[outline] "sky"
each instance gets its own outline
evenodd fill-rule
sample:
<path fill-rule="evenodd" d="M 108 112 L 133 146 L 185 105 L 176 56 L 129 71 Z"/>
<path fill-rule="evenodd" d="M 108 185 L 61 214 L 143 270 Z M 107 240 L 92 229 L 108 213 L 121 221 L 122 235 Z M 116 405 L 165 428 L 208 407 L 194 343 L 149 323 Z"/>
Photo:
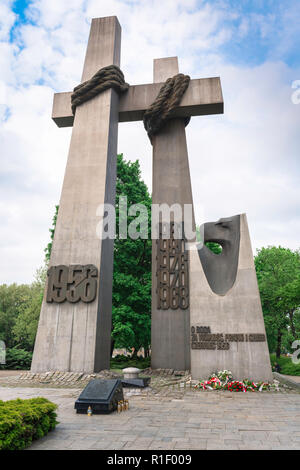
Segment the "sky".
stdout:
<path fill-rule="evenodd" d="M 220 76 L 224 99 L 224 115 L 193 117 L 186 129 L 196 222 L 211 221 L 241 213 L 247 214 L 253 250 L 272 245 L 297 249 L 300 245 L 300 174 L 299 170 L 300 126 L 300 2 L 295 0 L 66 0 L 0 0 L 0 283 L 29 283 L 33 281 L 36 269 L 43 265 L 45 247 L 50 239 L 49 231 L 56 206 L 59 202 L 72 129 L 59 129 L 51 119 L 53 92 L 70 91 L 80 82 L 91 18 L 116 15 L 122 27 L 121 65 L 126 81 L 133 85 L 152 82 L 153 59 L 178 55 L 180 71 L 194 78 Z M 151 192 L 152 164 L 152 148 L 141 122 L 119 124 L 118 151 L 128 160 L 139 160 L 143 178 Z"/>

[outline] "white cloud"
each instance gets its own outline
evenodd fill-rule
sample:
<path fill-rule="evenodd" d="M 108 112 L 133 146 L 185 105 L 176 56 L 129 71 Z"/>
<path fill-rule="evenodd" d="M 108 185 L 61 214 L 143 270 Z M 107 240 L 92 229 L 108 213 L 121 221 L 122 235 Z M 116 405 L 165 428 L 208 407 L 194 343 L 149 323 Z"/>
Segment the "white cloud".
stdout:
<path fill-rule="evenodd" d="M 49 240 L 49 231 L 55 206 L 59 201 L 71 129 L 58 129 L 50 119 L 53 92 L 71 90 L 80 80 L 91 18 L 116 14 L 122 26 L 122 67 L 127 81 L 132 84 L 152 82 L 153 58 L 178 55 L 181 71 L 190 74 L 193 78 L 221 75 L 226 112 L 223 116 L 194 117 L 187 129 L 187 133 L 194 202 L 199 215 L 204 207 L 206 220 L 215 220 L 219 217 L 247 212 L 254 247 L 271 244 L 297 247 L 300 222 L 297 206 L 299 199 L 299 118 L 300 106 L 293 105 L 290 98 L 292 81 L 300 78 L 300 70 L 290 68 L 279 60 L 280 54 L 273 60 L 256 67 L 244 67 L 227 63 L 219 51 L 220 45 L 229 43 L 234 34 L 244 38 L 253 24 L 254 18 L 242 18 L 240 14 L 226 8 L 225 2 L 214 3 L 176 0 L 161 1 L 81 0 L 69 2 L 38 0 L 29 11 L 37 23 L 17 26 L 14 45 L 9 42 L 9 30 L 14 20 L 14 15 L 9 8 L 11 2 L 1 2 L 7 16 L 0 34 L 0 97 L 2 124 L 0 128 L 1 156 L 0 179 L 0 216 L 1 220 L 0 249 L 1 265 L 0 282 L 31 282 L 34 271 L 43 263 L 43 250 Z M 152 173 L 152 149 L 141 122 L 119 125 L 119 149 L 128 160 L 140 159 L 143 177 L 150 188 Z M 257 22 L 264 34 L 269 34 L 261 19 Z M 284 37 L 282 41 L 286 51 L 287 43 Z M 236 29 L 229 23 L 234 19 Z"/>
<path fill-rule="evenodd" d="M 15 21 L 16 17 L 16 16 L 12 10 L 11 11 L 12 0 L 2 0 L 0 4 L 0 41 L 8 40 L 9 39 L 10 31 Z"/>

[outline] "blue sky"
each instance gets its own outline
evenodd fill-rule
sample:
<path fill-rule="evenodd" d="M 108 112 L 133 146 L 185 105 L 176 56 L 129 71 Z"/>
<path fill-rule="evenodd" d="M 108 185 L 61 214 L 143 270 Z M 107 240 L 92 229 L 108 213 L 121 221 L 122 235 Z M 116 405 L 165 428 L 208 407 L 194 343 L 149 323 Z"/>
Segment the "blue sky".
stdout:
<path fill-rule="evenodd" d="M 269 58 L 276 57 L 277 53 L 278 35 L 285 34 L 286 39 L 290 35 L 290 40 L 285 48 L 278 57 L 290 66 L 299 65 L 300 57 L 300 34 L 298 34 L 300 29 L 300 3 L 296 0 L 233 0 L 221 1 L 210 0 L 195 2 L 191 11 L 197 11 L 198 8 L 206 4 L 219 6 L 231 13 L 230 17 L 227 21 L 228 26 L 237 31 L 243 31 L 243 35 L 232 36 L 231 40 L 220 48 L 227 60 L 233 63 L 238 63 L 246 65 L 257 65 L 262 63 Z M 31 16 L 29 6 L 36 3 L 32 0 L 17 0 L 12 3 L 12 9 L 17 16 L 12 33 L 16 27 L 23 23 L 36 23 Z M 129 1 L 124 3 L 131 4 L 138 3 Z M 287 24 L 291 31 L 287 31 Z"/>
<path fill-rule="evenodd" d="M 280 245 L 295 249 L 299 247 L 300 217 L 298 208 L 300 196 L 299 149 L 300 106 L 292 102 L 292 83 L 300 79 L 300 2 L 296 0 L 253 1 L 221 0 L 203 1 L 193 0 L 80 0 L 65 1 L 57 0 L 0 0 L 0 151 L 2 163 L 0 169 L 0 217 L 3 222 L 0 237 L 0 282 L 31 282 L 36 269 L 43 264 L 43 250 L 49 239 L 49 230 L 55 206 L 59 201 L 68 150 L 71 129 L 58 129 L 51 120 L 53 92 L 71 90 L 80 80 L 91 17 L 117 15 L 122 27 L 121 67 L 129 84 L 152 82 L 152 64 L 154 58 L 178 55 L 181 71 L 195 78 L 220 75 L 225 103 L 225 115 L 193 118 L 187 129 L 188 146 L 193 192 L 197 221 L 212 220 L 243 212 L 247 213 L 254 251 L 261 246 Z M 151 148 L 141 123 L 120 124 L 118 148 L 128 160 L 139 159 L 144 180 L 151 190 Z"/>
<path fill-rule="evenodd" d="M 26 21 L 26 15 L 25 13 L 28 6 L 31 3 L 30 0 L 17 0 L 13 2 L 12 6 L 12 10 L 17 14 L 22 22 Z"/>

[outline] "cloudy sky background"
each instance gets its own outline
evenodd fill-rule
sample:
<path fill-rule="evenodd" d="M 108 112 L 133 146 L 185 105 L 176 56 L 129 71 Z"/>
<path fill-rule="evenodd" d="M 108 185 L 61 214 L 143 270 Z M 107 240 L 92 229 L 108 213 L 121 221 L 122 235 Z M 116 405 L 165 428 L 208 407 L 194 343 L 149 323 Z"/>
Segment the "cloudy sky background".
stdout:
<path fill-rule="evenodd" d="M 25 1 L 0 0 L 0 225 L 0 283 L 31 282 L 36 269 L 42 265 L 55 206 L 59 201 L 71 133 L 71 129 L 58 129 L 51 119 L 53 92 L 71 91 L 80 81 L 91 17 L 117 15 L 122 27 L 121 67 L 129 84 L 151 83 L 153 58 L 179 56 L 180 71 L 194 78 L 221 76 L 225 106 L 224 115 L 193 118 L 186 129 L 194 200 L 198 223 L 204 215 L 206 222 L 246 211 L 254 250 L 267 245 L 280 245 L 294 249 L 299 248 L 300 220 L 299 206 L 300 194 L 299 149 L 300 145 L 300 104 L 293 104 L 300 96 L 299 90 L 292 89 L 292 83 L 300 78 L 300 2 L 296 0 L 239 0 L 40 0 Z M 118 149 L 127 159 L 140 161 L 143 178 L 151 190 L 152 165 L 151 158 L 152 150 L 142 123 L 120 124 Z"/>

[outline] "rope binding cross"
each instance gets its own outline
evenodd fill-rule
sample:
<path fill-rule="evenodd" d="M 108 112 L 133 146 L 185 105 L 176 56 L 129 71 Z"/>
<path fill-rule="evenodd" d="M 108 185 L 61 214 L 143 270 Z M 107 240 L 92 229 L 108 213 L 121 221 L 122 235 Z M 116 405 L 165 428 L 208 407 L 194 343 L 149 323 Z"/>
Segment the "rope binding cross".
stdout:
<path fill-rule="evenodd" d="M 189 85 L 190 79 L 189 75 L 178 74 L 167 79 L 161 88 L 157 97 L 145 112 L 143 118 L 144 126 L 152 144 L 152 137 L 160 131 L 166 122 L 174 117 L 174 111 L 179 105 L 182 97 Z M 128 90 L 129 84 L 125 82 L 123 73 L 117 65 L 111 65 L 102 68 L 89 80 L 82 83 L 75 87 L 71 96 L 71 104 L 73 116 L 75 113 L 76 107 L 94 97 L 103 91 L 110 88 L 114 88 L 117 92 L 122 93 Z M 190 118 L 185 118 L 185 125 L 189 124 Z"/>
<path fill-rule="evenodd" d="M 150 140 L 152 143 L 152 137 L 160 131 L 166 122 L 174 117 L 174 112 L 181 102 L 182 97 L 189 85 L 190 79 L 189 75 L 178 74 L 166 80 L 166 81 L 161 88 L 157 97 L 155 100 L 145 112 L 143 118 L 144 126 L 148 134 Z M 186 125 L 190 122 L 190 117 L 185 120 Z"/>
<path fill-rule="evenodd" d="M 102 68 L 98 71 L 96 73 L 91 79 L 84 82 L 75 87 L 71 96 L 71 103 L 73 116 L 75 113 L 76 107 L 94 97 L 103 91 L 110 88 L 114 88 L 116 91 L 121 93 L 127 91 L 129 87 L 129 84 L 125 82 L 123 73 L 118 66 L 114 65 L 110 65 Z"/>

